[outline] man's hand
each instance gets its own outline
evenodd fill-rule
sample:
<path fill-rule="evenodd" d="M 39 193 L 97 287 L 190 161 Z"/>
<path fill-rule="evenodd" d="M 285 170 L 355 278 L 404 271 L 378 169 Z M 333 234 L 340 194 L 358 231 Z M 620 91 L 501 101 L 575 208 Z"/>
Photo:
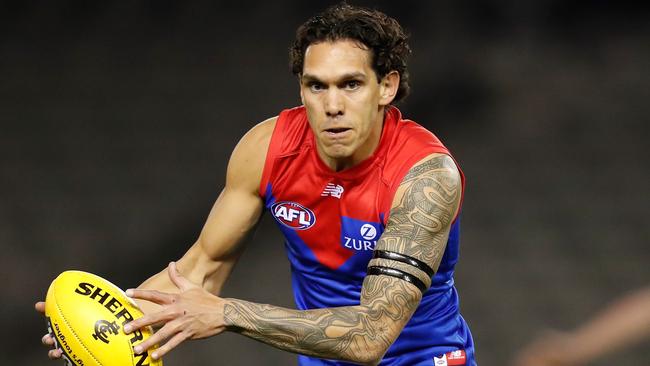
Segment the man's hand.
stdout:
<path fill-rule="evenodd" d="M 180 291 L 177 295 L 153 290 L 131 289 L 126 291 L 127 295 L 132 298 L 146 300 L 161 305 L 161 311 L 145 315 L 125 325 L 124 330 L 127 334 L 143 327 L 151 325 L 164 325 L 156 333 L 146 340 L 134 347 L 135 352 L 139 354 L 166 340 L 168 341 L 150 355 L 154 359 L 159 359 L 182 342 L 188 339 L 197 339 L 206 338 L 220 333 L 225 330 L 223 312 L 224 300 L 211 294 L 202 288 L 183 277 L 176 267 L 176 263 L 172 262 L 168 265 L 168 276 Z"/>
<path fill-rule="evenodd" d="M 51 348 L 55 346 L 54 337 L 49 333 L 42 336 L 41 342 L 46 346 Z M 48 357 L 53 360 L 60 359 L 62 355 L 62 350 L 59 348 L 55 348 L 48 351 Z M 45 313 L 45 302 L 40 301 L 35 304 L 35 310 L 44 315 Z"/>

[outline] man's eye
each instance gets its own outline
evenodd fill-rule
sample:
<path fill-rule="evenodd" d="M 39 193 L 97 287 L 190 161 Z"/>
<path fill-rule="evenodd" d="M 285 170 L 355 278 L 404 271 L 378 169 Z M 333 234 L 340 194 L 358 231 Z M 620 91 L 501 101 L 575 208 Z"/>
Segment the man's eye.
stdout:
<path fill-rule="evenodd" d="M 309 86 L 309 87 L 312 92 L 316 92 L 321 91 L 324 89 L 323 85 L 318 83 L 311 83 Z"/>
<path fill-rule="evenodd" d="M 351 80 L 346 82 L 345 87 L 352 90 L 359 88 L 361 86 L 361 82 L 357 80 Z"/>

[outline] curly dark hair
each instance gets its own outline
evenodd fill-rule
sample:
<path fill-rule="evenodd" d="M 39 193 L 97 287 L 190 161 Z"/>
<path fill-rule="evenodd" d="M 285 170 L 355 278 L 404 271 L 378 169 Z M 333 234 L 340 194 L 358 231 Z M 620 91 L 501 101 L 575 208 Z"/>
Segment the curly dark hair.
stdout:
<path fill-rule="evenodd" d="M 295 41 L 290 50 L 290 60 L 292 71 L 295 75 L 302 75 L 305 51 L 312 44 L 328 41 L 333 41 L 349 39 L 359 42 L 371 51 L 372 59 L 371 63 L 379 81 L 391 71 L 397 71 L 400 75 L 400 84 L 394 101 L 397 102 L 404 99 L 410 91 L 407 63 L 411 50 L 407 42 L 409 37 L 396 20 L 379 11 L 343 3 L 329 7 L 321 13 L 309 19 L 297 29 Z"/>

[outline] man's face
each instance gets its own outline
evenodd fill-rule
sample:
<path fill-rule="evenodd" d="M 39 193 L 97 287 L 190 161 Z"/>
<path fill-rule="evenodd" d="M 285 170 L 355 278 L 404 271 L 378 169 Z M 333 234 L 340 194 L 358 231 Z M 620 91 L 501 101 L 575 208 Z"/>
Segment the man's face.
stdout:
<path fill-rule="evenodd" d="M 391 73 L 380 82 L 371 66 L 371 53 L 354 41 L 340 40 L 333 42 L 323 42 L 310 45 L 305 52 L 303 71 L 300 80 L 302 101 L 305 105 L 310 125 L 315 136 L 319 155 L 324 162 L 334 170 L 340 170 L 357 164 L 372 154 L 379 143 L 382 128 L 384 107 L 391 102 L 397 89 L 392 83 L 396 80 L 399 84 L 399 74 Z"/>

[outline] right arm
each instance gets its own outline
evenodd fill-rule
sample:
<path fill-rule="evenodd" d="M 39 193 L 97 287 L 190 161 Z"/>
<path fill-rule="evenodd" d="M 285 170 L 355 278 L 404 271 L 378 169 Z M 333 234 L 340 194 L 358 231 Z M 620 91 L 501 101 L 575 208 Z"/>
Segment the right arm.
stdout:
<path fill-rule="evenodd" d="M 243 250 L 241 243 L 248 233 L 252 231 L 262 213 L 263 203 L 260 197 L 259 187 L 268 148 L 277 117 L 267 120 L 257 125 L 244 135 L 233 151 L 228 166 L 225 186 L 215 203 L 198 238 L 177 263 L 177 267 L 184 276 L 215 295 L 219 293 Z M 165 292 L 178 292 L 178 288 L 171 281 L 165 269 L 142 283 L 138 288 L 157 290 Z M 159 305 L 145 301 L 137 301 L 144 313 L 155 312 Z M 55 344 L 51 335 L 47 334 L 42 339 L 42 343 L 50 347 Z M 52 348 L 48 354 L 50 358 L 57 359 L 61 357 L 61 350 Z M 44 313 L 45 303 L 41 301 L 34 305 L 39 313 Z"/>
<path fill-rule="evenodd" d="M 263 204 L 259 194 L 259 186 L 266 156 L 276 118 L 272 118 L 259 124 L 244 135 L 232 153 L 228 166 L 225 186 L 215 203 L 197 240 L 177 263 L 177 268 L 184 277 L 214 294 L 218 295 L 244 249 L 241 244 L 243 240 L 252 230 L 261 216 Z M 165 269 L 143 282 L 138 288 L 174 293 L 178 291 L 177 287 L 172 283 Z M 153 311 L 158 305 L 140 300 L 139 304 L 145 313 Z"/>

